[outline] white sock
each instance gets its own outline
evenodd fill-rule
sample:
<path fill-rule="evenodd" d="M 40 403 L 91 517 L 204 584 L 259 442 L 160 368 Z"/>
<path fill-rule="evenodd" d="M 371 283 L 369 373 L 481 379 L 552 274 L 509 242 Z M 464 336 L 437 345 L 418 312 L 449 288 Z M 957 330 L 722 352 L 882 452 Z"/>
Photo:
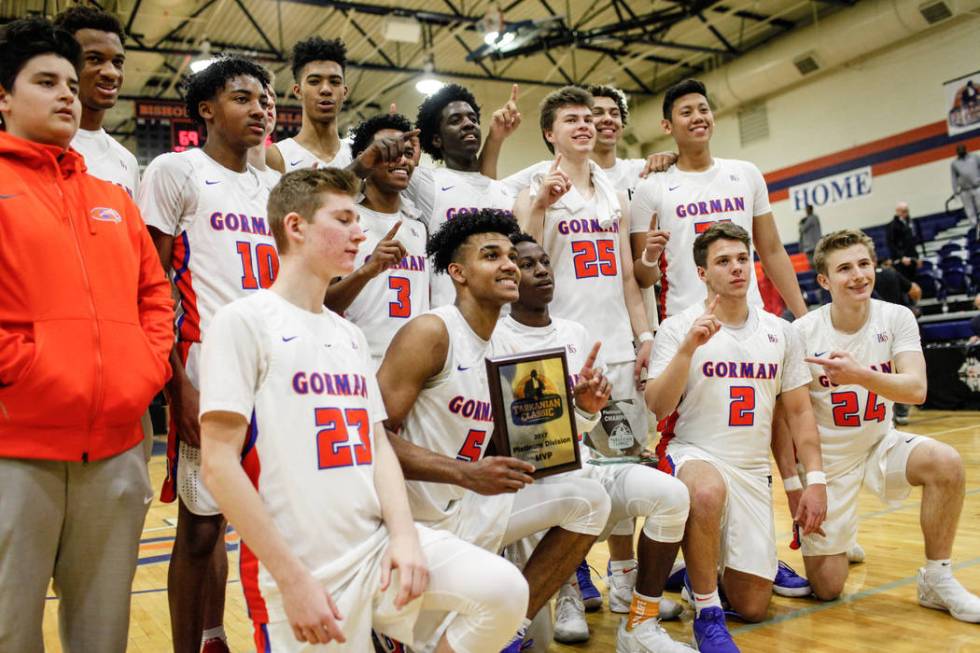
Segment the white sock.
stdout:
<path fill-rule="evenodd" d="M 951 559 L 939 560 L 926 560 L 926 574 L 932 578 L 937 579 L 952 575 Z"/>
<path fill-rule="evenodd" d="M 711 606 L 722 608 L 717 587 L 713 592 L 706 594 L 701 594 L 692 591 L 696 613 L 696 616 L 700 616 L 701 610 Z"/>
<path fill-rule="evenodd" d="M 624 574 L 637 568 L 637 561 L 630 559 L 632 560 L 627 560 L 609 561 L 609 570 L 614 576 L 617 572 Z"/>
<path fill-rule="evenodd" d="M 220 626 L 204 630 L 202 636 L 202 643 L 212 639 L 219 639 L 227 641 L 227 637 L 223 625 L 218 625 Z"/>

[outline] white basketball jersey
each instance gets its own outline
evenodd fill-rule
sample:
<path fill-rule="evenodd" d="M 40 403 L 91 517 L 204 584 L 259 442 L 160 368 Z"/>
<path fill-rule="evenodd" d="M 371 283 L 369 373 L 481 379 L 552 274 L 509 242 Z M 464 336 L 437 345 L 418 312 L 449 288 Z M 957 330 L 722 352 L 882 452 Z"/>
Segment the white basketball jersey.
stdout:
<path fill-rule="evenodd" d="M 278 271 L 279 261 L 274 240 L 266 218 L 266 207 L 270 190 L 266 178 L 250 165 L 243 173 L 232 171 L 213 160 L 200 148 L 177 153 L 166 153 L 156 158 L 148 167 L 138 193 L 138 204 L 146 224 L 174 237 L 171 275 L 179 294 L 176 326 L 178 347 L 183 343 L 187 353 L 185 368 L 193 383 L 197 384 L 197 347 L 213 316 L 219 308 L 251 292 L 271 285 Z"/>
<path fill-rule="evenodd" d="M 602 226 L 603 216 L 598 216 L 596 195 L 586 201 L 574 186 L 566 195 L 548 209 L 545 214 L 542 246 L 550 256 L 555 279 L 555 289 L 550 311 L 553 316 L 576 321 L 602 340 L 604 357 L 610 364 L 635 360 L 631 325 L 624 297 L 620 227 L 625 228 L 628 223 L 623 220 L 613 220 L 607 228 Z M 577 210 L 569 210 L 567 206 L 578 206 Z"/>
<path fill-rule="evenodd" d="M 426 253 L 426 230 L 424 224 L 405 212 L 390 214 L 378 213 L 359 204 L 357 209 L 366 240 L 360 244 L 355 264 L 358 268 L 368 261 L 375 247 L 399 219 L 403 221 L 395 236 L 407 250 L 407 254 L 397 266 L 388 269 L 367 283 L 345 312 L 345 317 L 362 329 L 366 335 L 372 356 L 381 358 L 398 329 L 414 317 L 429 309 L 429 277 Z"/>
<path fill-rule="evenodd" d="M 332 160 L 326 161 L 319 158 L 313 153 L 298 143 L 295 139 L 290 137 L 275 143 L 283 159 L 286 173 L 299 169 L 332 167 L 337 168 L 345 168 L 351 164 L 353 160 L 349 139 L 341 139 L 340 148 Z"/>
<path fill-rule="evenodd" d="M 636 188 L 641 180 L 640 175 L 646 164 L 646 159 L 624 159 L 616 158 L 614 165 L 610 168 L 602 168 L 604 172 L 618 191 L 625 193 L 631 201 Z"/>
<path fill-rule="evenodd" d="M 445 322 L 449 340 L 446 362 L 441 371 L 427 382 L 405 420 L 400 435 L 412 443 L 448 457 L 474 462 L 482 459 L 493 428 L 493 418 L 484 359 L 492 355 L 491 343 L 477 336 L 455 305 L 446 305 L 431 310 L 428 314 L 437 316 Z M 453 514 L 467 490 L 456 485 L 415 481 L 407 481 L 408 495 L 415 520 L 425 523 L 439 522 Z"/>
<path fill-rule="evenodd" d="M 803 347 L 798 334 L 787 321 L 750 305 L 748 318 L 744 326 L 734 329 L 725 326 L 694 353 L 686 386 L 675 412 L 667 417 L 657 452 L 663 458 L 668 444 L 672 439 L 697 446 L 721 461 L 754 474 L 768 475 L 772 416 L 778 394 L 808 384 L 812 377 L 803 360 Z M 664 321 L 656 335 L 648 376 L 651 380 L 662 374 L 678 350 L 694 322 L 705 312 L 704 304 L 697 304 Z"/>
<path fill-rule="evenodd" d="M 565 348 L 569 372 L 569 384 L 572 388 L 578 381 L 578 374 L 584 364 L 597 337 L 590 340 L 587 330 L 578 322 L 552 317 L 549 325 L 542 327 L 525 326 L 509 315 L 500 320 L 491 339 L 496 354 L 519 353 L 558 347 Z"/>
<path fill-rule="evenodd" d="M 339 590 L 358 570 L 365 553 L 374 549 L 386 534 L 374 481 L 374 426 L 387 417 L 361 330 L 327 310 L 315 314 L 293 305 L 275 293 L 263 290 L 226 306 L 217 313 L 203 344 L 200 407 L 202 415 L 216 410 L 240 414 L 250 422 L 241 462 L 280 534 L 300 561 L 331 593 Z M 240 555 L 241 579 L 251 617 L 258 622 L 269 621 L 267 599 L 279 590 L 267 570 L 243 541 Z"/>
<path fill-rule="evenodd" d="M 429 233 L 434 234 L 446 221 L 474 214 L 481 209 L 489 208 L 502 210 L 512 215 L 514 197 L 508 193 L 503 184 L 480 173 L 453 170 L 446 168 L 432 168 L 418 167 L 413 174 L 411 183 L 406 194 L 419 211 L 421 220 L 427 225 Z M 449 275 L 433 273 L 431 281 L 431 306 L 436 307 L 451 304 L 455 301 L 455 289 Z"/>
<path fill-rule="evenodd" d="M 71 147 L 80 153 L 84 158 L 88 174 L 124 188 L 130 196 L 135 198 L 140 178 L 139 164 L 135 156 L 127 149 L 101 129 L 95 131 L 79 129 L 71 143 Z"/>
<path fill-rule="evenodd" d="M 662 274 L 660 300 L 661 316 L 670 316 L 704 300 L 706 296 L 705 284 L 698 278 L 693 256 L 694 239 L 714 222 L 730 221 L 744 228 L 751 237 L 754 218 L 771 212 L 766 184 L 757 167 L 745 161 L 714 158 L 712 167 L 704 172 L 683 172 L 672 166 L 664 173 L 650 175 L 637 186 L 631 205 L 631 233 L 646 233 L 653 211 L 657 211 L 659 228 L 670 232 L 670 238 L 660 260 Z M 752 265 L 748 299 L 751 304 L 762 308 L 763 304 L 754 269 Z"/>
<path fill-rule="evenodd" d="M 859 385 L 832 386 L 822 366 L 811 363 L 812 381 L 809 388 L 820 435 L 825 470 L 832 473 L 843 472 L 866 457 L 891 427 L 894 402 L 879 396 Z M 834 329 L 831 318 L 831 304 L 827 304 L 795 321 L 793 325 L 803 339 L 806 356 L 822 358 L 835 351 L 848 351 L 859 364 L 880 372 L 894 373 L 894 358 L 897 353 L 922 350 L 916 319 L 907 307 L 872 299 L 868 321 L 860 330 L 850 335 Z"/>

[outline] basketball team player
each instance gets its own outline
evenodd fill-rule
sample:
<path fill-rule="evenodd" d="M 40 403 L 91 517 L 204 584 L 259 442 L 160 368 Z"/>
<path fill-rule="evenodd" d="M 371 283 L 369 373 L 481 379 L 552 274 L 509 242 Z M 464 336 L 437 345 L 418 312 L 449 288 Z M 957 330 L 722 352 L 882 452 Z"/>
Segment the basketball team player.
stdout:
<path fill-rule="evenodd" d="M 807 312 L 794 270 L 779 236 L 768 198 L 768 191 L 761 173 L 751 162 L 713 157 L 709 147 L 714 128 L 714 118 L 704 84 L 694 80 L 684 80 L 669 88 L 664 95 L 662 129 L 674 139 L 678 152 L 678 159 L 666 172 L 650 176 L 638 185 L 631 207 L 634 267 L 639 285 L 645 288 L 660 282 L 659 310 L 662 318 L 676 314 L 702 301 L 706 294 L 691 256 L 695 237 L 715 221 L 733 221 L 752 235 L 752 243 L 768 276 L 772 280 L 790 311 L 798 318 Z M 811 592 L 807 582 L 785 563 L 780 563 L 774 591 L 785 596 L 806 596 Z M 761 308 L 763 304 L 753 265 L 748 290 L 748 302 Z"/>
<path fill-rule="evenodd" d="M 693 630 L 698 649 L 704 653 L 731 653 L 738 651 L 727 629 L 719 597 L 718 573 L 732 609 L 747 621 L 765 620 L 777 569 L 769 456 L 772 417 L 778 400 L 791 426 L 798 458 L 803 462 L 809 482 L 793 516 L 806 534 L 818 532 L 826 510 L 826 480 L 822 470 L 820 448 L 808 388 L 810 373 L 803 360 L 803 346 L 798 333 L 785 321 L 748 302 L 752 263 L 749 232 L 730 221 L 716 222 L 694 240 L 693 257 L 708 298 L 666 319 L 658 331 L 645 392 L 648 406 L 655 414 L 666 418 L 657 450 L 660 468 L 677 476 L 690 490 L 691 507 L 683 544 L 689 591 L 695 611 Z"/>
<path fill-rule="evenodd" d="M 527 616 L 534 617 L 572 572 L 606 524 L 610 508 L 609 497 L 598 481 L 557 477 L 532 481 L 533 465 L 515 458 L 484 455 L 494 426 L 484 359 L 496 352 L 490 341 L 502 307 L 517 299 L 520 274 L 509 235 L 518 229 L 513 219 L 492 209 L 482 209 L 463 220 L 449 220 L 431 237 L 427 248 L 435 270 L 450 274 L 457 291 L 456 303 L 438 307 L 416 318 L 400 329 L 387 351 L 378 378 L 388 415 L 386 427 L 399 435 L 391 440 L 408 481 L 408 494 L 415 519 L 426 526 L 451 532 L 492 552 L 534 533 L 548 531 L 523 569 L 530 589 Z M 524 620 L 505 652 L 519 652 L 530 618 Z"/>
<path fill-rule="evenodd" d="M 214 317 L 201 354 L 201 424 L 205 477 L 218 502 L 242 537 L 241 576 L 258 651 L 370 651 L 371 628 L 413 644 L 415 622 L 421 612 L 455 613 L 436 650 L 496 653 L 521 621 L 528 589 L 518 571 L 503 559 L 444 533 L 414 526 L 402 476 L 383 426 L 385 411 L 366 340 L 361 330 L 323 307 L 322 298 L 331 279 L 352 273 L 356 254 L 364 239 L 353 204 L 359 181 L 349 171 L 326 169 L 288 173 L 270 194 L 268 220 L 282 256 L 281 271 L 272 287 L 226 305 Z"/>
<path fill-rule="evenodd" d="M 267 165 L 282 173 L 302 168 L 321 167 L 347 167 L 353 161 L 348 140 L 340 138 L 337 120 L 350 89 L 345 83 L 346 47 L 340 39 L 326 39 L 316 36 L 295 43 L 290 62 L 294 81 L 292 91 L 302 102 L 302 125 L 297 135 L 277 142 L 267 149 Z"/>
<path fill-rule="evenodd" d="M 958 620 L 980 623 L 980 598 L 966 590 L 952 575 L 951 553 L 964 497 L 964 465 L 955 448 L 924 436 L 901 432 L 892 427 L 893 402 L 916 404 L 925 401 L 927 381 L 917 322 L 909 308 L 871 298 L 875 282 L 876 253 L 872 240 L 860 230 L 842 230 L 822 237 L 815 252 L 818 284 L 831 293 L 832 301 L 793 323 L 802 338 L 813 377 L 809 390 L 816 414 L 827 478 L 828 512 L 823 527 L 826 536 L 803 535 L 802 547 L 807 574 L 816 597 L 828 601 L 840 596 L 848 575 L 847 553 L 856 541 L 858 526 L 858 495 L 862 485 L 887 503 L 904 500 L 914 487 L 922 487 L 920 522 L 925 544 L 925 565 L 917 571 L 918 600 L 921 606 L 947 611 Z M 790 450 L 777 457 L 793 505 L 803 488 Z"/>
<path fill-rule="evenodd" d="M 688 491 L 681 481 L 659 471 L 639 464 L 589 465 L 590 449 L 582 444 L 583 469 L 565 475 L 599 480 L 611 498 L 611 513 L 603 534 L 608 534 L 614 525 L 640 517 L 646 519 L 639 537 L 638 578 L 628 609 L 628 618 L 622 621 L 617 637 L 617 653 L 679 652 L 690 651 L 689 647 L 673 642 L 660 624 L 660 604 L 667 577 L 683 536 L 689 505 Z M 594 361 L 587 360 L 597 335 L 592 338 L 580 323 L 551 316 L 548 310 L 556 288 L 549 255 L 529 235 L 521 233 L 510 236 L 517 250 L 517 265 L 520 270 L 519 299 L 511 305 L 511 313 L 500 320 L 493 338 L 517 344 L 522 352 L 558 347 L 565 348 L 569 370 L 594 369 Z M 580 642 L 589 639 L 589 629 L 584 619 L 561 619 L 563 612 L 581 613 L 583 608 L 578 589 L 569 583 L 560 588 L 556 610 L 555 638 L 563 642 Z M 569 381 L 573 387 L 584 381 L 576 375 Z"/>
<path fill-rule="evenodd" d="M 415 171 L 413 146 L 405 141 L 401 157 L 374 169 L 364 181 L 363 198 L 356 207 L 365 240 L 359 248 L 354 271 L 341 279 L 335 280 L 327 289 L 325 305 L 355 324 L 365 333 L 375 369 L 379 367 L 385 351 L 397 331 L 412 318 L 429 309 L 429 275 L 426 251 L 426 229 L 411 204 L 401 198 Z M 361 123 L 354 131 L 352 152 L 355 157 L 376 139 L 399 136 L 412 131 L 410 121 L 398 114 L 380 114 Z"/>
<path fill-rule="evenodd" d="M 115 15 L 92 6 L 76 5 L 60 13 L 54 20 L 54 24 L 72 34 L 82 49 L 78 94 L 81 105 L 80 127 L 72 140 L 72 147 L 84 157 L 88 174 L 120 186 L 134 199 L 139 183 L 139 165 L 135 156 L 106 132 L 103 126 L 106 111 L 115 106 L 123 81 L 125 57 L 123 28 Z M 153 443 L 153 427 L 149 410 L 140 421 L 144 434 L 145 458 L 150 459 Z"/>
<path fill-rule="evenodd" d="M 480 157 L 482 140 L 480 107 L 470 90 L 455 84 L 449 84 L 420 103 L 416 120 L 421 148 L 435 161 L 443 161 L 443 168 L 417 167 L 407 194 L 419 211 L 420 217 L 431 233 L 436 232 L 446 221 L 471 215 L 481 209 L 490 208 L 510 213 L 514 203 L 513 197 L 500 182 L 481 173 Z M 509 101 L 492 116 L 488 142 L 502 142 L 520 125 L 520 116 L 516 106 L 518 90 L 515 84 Z M 431 306 L 438 307 L 453 303 L 456 297 L 453 283 L 447 274 L 432 272 Z"/>
<path fill-rule="evenodd" d="M 188 114 L 206 127 L 207 139 L 204 148 L 160 155 L 149 165 L 138 193 L 139 203 L 164 268 L 171 277 L 179 296 L 176 346 L 170 360 L 175 373 L 166 390 L 171 412 L 167 475 L 160 498 L 167 503 L 179 497 L 177 532 L 168 574 L 168 591 L 174 647 L 178 653 L 200 651 L 202 634 L 214 641 L 215 651 L 224 650 L 222 626 L 227 568 L 224 517 L 200 480 L 199 385 L 201 339 L 218 308 L 250 292 L 270 286 L 280 266 L 273 238 L 266 219 L 267 177 L 246 163 L 249 149 L 265 141 L 268 72 L 243 57 L 223 57 L 189 78 L 185 91 Z"/>
<path fill-rule="evenodd" d="M 267 184 L 271 187 L 277 183 L 280 176 L 280 172 L 270 167 L 266 159 L 266 151 L 271 145 L 268 140 L 274 135 L 277 123 L 277 109 L 276 105 L 277 99 L 276 93 L 272 83 L 265 86 L 266 98 L 266 133 L 263 142 L 250 148 L 247 159 L 248 163 L 267 178 Z"/>

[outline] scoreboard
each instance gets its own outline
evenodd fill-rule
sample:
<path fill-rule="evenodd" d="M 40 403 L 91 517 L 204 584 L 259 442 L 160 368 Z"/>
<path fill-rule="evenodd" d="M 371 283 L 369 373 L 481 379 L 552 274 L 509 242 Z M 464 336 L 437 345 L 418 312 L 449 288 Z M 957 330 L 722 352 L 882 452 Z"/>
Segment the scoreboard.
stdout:
<path fill-rule="evenodd" d="M 137 150 L 136 154 L 141 168 L 145 168 L 153 158 L 165 152 L 178 152 L 203 145 L 205 140 L 204 129 L 190 118 L 183 102 L 171 100 L 135 100 L 134 107 L 136 126 L 135 134 Z M 298 132 L 301 125 L 301 108 L 281 105 L 277 107 L 277 123 L 275 131 L 270 137 L 270 142 L 293 136 Z"/>

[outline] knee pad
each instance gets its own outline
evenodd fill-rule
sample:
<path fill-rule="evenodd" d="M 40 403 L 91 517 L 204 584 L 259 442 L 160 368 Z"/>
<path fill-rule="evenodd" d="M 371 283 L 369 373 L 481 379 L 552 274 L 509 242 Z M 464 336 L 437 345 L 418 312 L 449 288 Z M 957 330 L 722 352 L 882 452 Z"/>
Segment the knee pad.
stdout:
<path fill-rule="evenodd" d="M 680 542 L 683 537 L 690 506 L 690 497 L 686 486 L 680 481 L 672 477 L 668 477 L 670 482 L 660 484 L 660 495 L 654 512 L 646 518 L 643 528 L 644 534 L 654 541 L 672 543 Z"/>
<path fill-rule="evenodd" d="M 563 529 L 573 532 L 589 535 L 599 535 L 606 526 L 611 509 L 611 501 L 609 495 L 599 482 L 585 479 L 576 479 L 568 496 L 577 499 L 559 524 Z"/>

